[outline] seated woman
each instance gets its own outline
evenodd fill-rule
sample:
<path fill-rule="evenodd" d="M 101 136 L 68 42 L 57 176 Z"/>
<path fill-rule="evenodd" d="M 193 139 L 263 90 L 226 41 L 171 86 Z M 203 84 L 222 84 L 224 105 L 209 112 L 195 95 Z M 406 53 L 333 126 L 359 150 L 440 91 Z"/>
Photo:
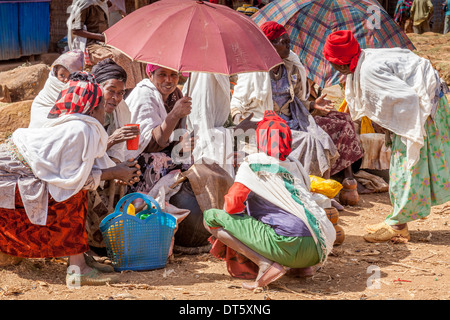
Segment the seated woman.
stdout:
<path fill-rule="evenodd" d="M 49 75 L 44 87 L 34 99 L 31 107 L 29 128 L 33 128 L 42 127 L 46 121 L 48 121 L 47 115 L 54 105 L 62 89 L 67 82 L 70 74 L 74 72 L 83 70 L 84 60 L 84 55 L 81 50 L 75 49 L 75 50 L 64 53 L 55 60 L 51 67 Z"/>
<path fill-rule="evenodd" d="M 256 97 L 252 99 L 264 102 L 287 122 L 293 133 L 294 138 L 292 156 L 296 156 L 304 166 L 309 174 L 327 178 L 344 170 L 344 178 L 353 180 L 355 184 L 351 165 L 363 157 L 363 150 L 356 134 L 354 125 L 351 118 L 348 114 L 334 111 L 332 106 L 323 96 L 313 101 L 307 101 L 309 94 L 309 87 L 306 77 L 306 71 L 298 58 L 290 49 L 290 40 L 285 28 L 276 22 L 265 22 L 261 28 L 273 45 L 283 60 L 284 64 L 275 67 L 260 80 L 265 83 L 267 90 L 261 90 L 263 98 Z M 235 117 L 242 113 L 245 117 L 250 111 L 260 115 L 263 110 L 262 104 L 257 103 L 252 105 L 252 101 L 246 101 L 238 95 L 243 91 L 239 88 L 240 79 L 238 79 L 234 95 L 238 94 L 234 100 L 238 102 L 235 107 L 232 103 L 232 115 Z"/>
<path fill-rule="evenodd" d="M 186 117 L 190 114 L 192 107 L 191 97 L 183 96 L 178 86 L 179 76 L 178 72 L 165 68 L 148 64 L 147 71 L 149 78 L 141 81 L 125 100 L 131 111 L 131 121 L 140 125 L 139 145 L 138 150 L 128 152 L 131 158 L 136 158 L 142 169 L 141 180 L 130 188 L 128 192 L 142 192 L 147 194 L 161 177 L 176 169 L 185 170 L 191 165 L 191 158 L 187 164 L 182 164 L 181 157 L 177 154 L 180 150 L 184 153 L 191 153 L 194 138 L 178 132 L 185 132 L 186 126 Z M 179 208 L 191 210 L 189 214 L 180 224 L 175 236 L 175 244 L 184 247 L 196 247 L 206 245 L 209 234 L 203 228 L 202 219 L 203 213 L 199 206 L 189 181 L 185 181 L 177 194 L 171 197 L 170 203 Z M 178 236 L 188 233 L 190 236 L 182 239 Z M 181 231 L 186 227 L 188 232 Z M 180 136 L 179 141 L 176 135 Z"/>
<path fill-rule="evenodd" d="M 239 167 L 235 181 L 225 198 L 224 210 L 211 209 L 204 212 L 204 220 L 205 226 L 217 240 L 253 261 L 260 268 L 255 283 L 244 283 L 243 288 L 250 289 L 265 286 L 281 277 L 290 268 L 307 268 L 324 261 L 331 251 L 336 237 L 336 233 L 332 224 L 327 218 L 325 212 L 313 199 L 309 187 L 309 178 L 300 163 L 294 158 L 287 159 L 291 151 L 292 139 L 291 131 L 286 122 L 273 111 L 266 111 L 263 120 L 259 122 L 256 131 L 256 139 L 259 152 L 249 155 Z"/>
<path fill-rule="evenodd" d="M 56 103 L 47 116 L 54 119 L 47 128 L 18 128 L 7 141 L 0 146 L 0 175 L 3 195 L 0 204 L 0 252 L 16 257 L 29 258 L 61 257 L 68 256 L 68 264 L 67 285 L 98 285 L 117 280 L 112 276 L 107 276 L 88 266 L 82 254 L 89 250 L 85 228 L 87 208 L 87 190 L 95 190 L 102 180 L 117 179 L 131 183 L 139 173 L 136 161 L 121 163 L 108 168 L 100 169 L 94 165 L 95 160 L 105 156 L 108 137 L 102 126 L 104 119 L 104 101 L 101 89 L 92 76 L 86 73 L 78 72 L 71 74 L 67 86 L 61 93 Z"/>
<path fill-rule="evenodd" d="M 123 99 L 127 77 L 125 70 L 111 59 L 105 59 L 92 68 L 92 73 L 102 89 L 105 102 L 105 121 L 103 125 L 108 135 L 107 152 L 110 159 L 117 163 L 125 161 L 126 149 L 126 141 L 134 138 L 139 135 L 139 128 L 132 126 L 124 126 L 130 122 L 131 114 L 127 105 Z M 89 244 L 94 251 L 105 256 L 107 253 L 103 250 L 105 247 L 102 234 L 99 228 L 100 222 L 109 214 L 120 197 L 120 191 L 115 189 L 115 184 L 111 185 L 108 181 L 97 189 L 89 192 L 89 200 L 87 220 L 87 229 Z M 114 193 L 110 193 L 110 186 L 114 189 Z"/>

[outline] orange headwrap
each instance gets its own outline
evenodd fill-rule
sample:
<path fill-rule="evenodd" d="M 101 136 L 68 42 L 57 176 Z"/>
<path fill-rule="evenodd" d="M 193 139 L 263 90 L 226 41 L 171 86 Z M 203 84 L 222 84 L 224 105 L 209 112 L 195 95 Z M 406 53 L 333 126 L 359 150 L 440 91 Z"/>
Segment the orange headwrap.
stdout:
<path fill-rule="evenodd" d="M 276 39 L 287 32 L 284 26 L 273 21 L 269 21 L 264 23 L 260 26 L 261 29 L 269 40 L 272 41 Z"/>
<path fill-rule="evenodd" d="M 347 30 L 340 30 L 332 33 L 327 37 L 326 42 L 323 49 L 323 54 L 326 59 L 332 63 L 339 65 L 350 65 L 350 71 L 354 72 L 356 68 L 361 51 L 360 45 L 354 37 L 351 31 Z"/>

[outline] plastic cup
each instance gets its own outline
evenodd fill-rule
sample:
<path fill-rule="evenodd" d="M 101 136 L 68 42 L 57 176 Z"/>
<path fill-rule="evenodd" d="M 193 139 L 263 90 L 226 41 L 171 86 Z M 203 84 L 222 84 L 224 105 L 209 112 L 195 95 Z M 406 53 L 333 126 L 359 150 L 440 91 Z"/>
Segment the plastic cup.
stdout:
<path fill-rule="evenodd" d="M 137 150 L 139 146 L 139 134 L 136 138 L 127 140 L 127 150 Z M 139 129 L 139 124 L 127 124 L 124 126 L 137 126 Z"/>

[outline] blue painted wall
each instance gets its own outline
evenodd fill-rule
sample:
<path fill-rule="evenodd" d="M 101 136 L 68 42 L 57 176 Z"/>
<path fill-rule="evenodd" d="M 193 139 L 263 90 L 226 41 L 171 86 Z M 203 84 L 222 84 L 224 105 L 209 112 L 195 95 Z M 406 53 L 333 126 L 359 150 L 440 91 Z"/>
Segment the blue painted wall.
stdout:
<path fill-rule="evenodd" d="M 22 56 L 26 56 L 44 53 L 48 52 L 50 37 L 50 0 L 43 0 L 39 1 L 35 0 L 24 0 L 20 1 L 0 0 L 0 60 L 16 59 Z"/>

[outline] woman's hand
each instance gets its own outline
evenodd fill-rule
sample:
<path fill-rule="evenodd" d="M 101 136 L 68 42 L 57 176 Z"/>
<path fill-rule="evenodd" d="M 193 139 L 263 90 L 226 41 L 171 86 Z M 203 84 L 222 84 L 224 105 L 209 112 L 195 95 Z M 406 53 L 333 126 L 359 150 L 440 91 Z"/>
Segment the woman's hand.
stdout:
<path fill-rule="evenodd" d="M 320 117 L 328 114 L 330 111 L 334 110 L 334 108 L 331 101 L 326 99 L 325 98 L 327 94 L 325 94 L 316 99 L 314 105 L 314 109 L 318 111 Z"/>
<path fill-rule="evenodd" d="M 192 107 L 192 98 L 187 96 L 184 96 L 176 102 L 171 112 L 170 112 L 175 118 L 180 119 L 184 118 L 185 117 L 191 113 Z"/>
<path fill-rule="evenodd" d="M 113 167 L 107 169 L 103 169 L 102 180 L 108 180 L 115 179 L 117 183 L 125 185 L 131 185 L 139 181 L 139 177 L 141 173 L 140 168 L 135 159 L 131 159 L 120 163 Z"/>
<path fill-rule="evenodd" d="M 135 126 L 125 126 L 115 130 L 108 138 L 108 149 L 114 145 L 125 141 L 128 140 L 136 138 L 140 133 L 140 131 L 139 127 Z"/>

